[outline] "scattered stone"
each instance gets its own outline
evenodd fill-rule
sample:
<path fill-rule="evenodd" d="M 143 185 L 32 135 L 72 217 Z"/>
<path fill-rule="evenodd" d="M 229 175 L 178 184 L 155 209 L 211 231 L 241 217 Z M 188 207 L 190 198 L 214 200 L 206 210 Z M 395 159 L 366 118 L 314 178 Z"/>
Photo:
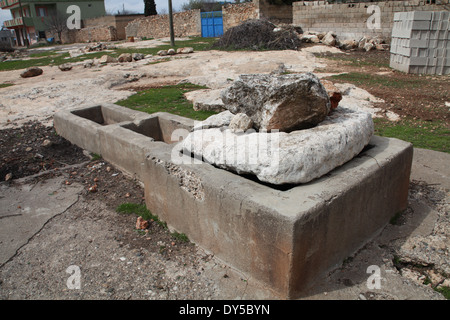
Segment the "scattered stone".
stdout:
<path fill-rule="evenodd" d="M 193 128 L 192 131 L 214 128 L 219 128 L 224 127 L 229 125 L 234 116 L 230 111 L 227 110 L 217 114 L 209 117 L 205 120 L 196 124 Z"/>
<path fill-rule="evenodd" d="M 376 44 L 375 47 L 377 50 L 384 51 L 389 50 L 389 45 L 387 44 Z"/>
<path fill-rule="evenodd" d="M 331 106 L 331 110 L 335 109 L 338 107 L 339 101 L 343 100 L 342 99 L 342 96 L 341 92 L 331 81 L 327 80 L 321 80 L 322 85 L 324 86 L 327 92 L 330 99 Z"/>
<path fill-rule="evenodd" d="M 176 53 L 176 51 L 172 48 L 168 50 L 167 53 L 169 55 L 175 55 Z"/>
<path fill-rule="evenodd" d="M 147 229 L 149 227 L 149 223 L 146 219 L 145 221 L 140 215 L 137 219 L 136 225 L 136 229 L 141 230 Z"/>
<path fill-rule="evenodd" d="M 116 63 L 119 61 L 115 58 L 107 55 L 103 55 L 100 59 L 99 62 L 101 64 Z"/>
<path fill-rule="evenodd" d="M 301 37 L 301 40 L 308 43 L 319 43 L 320 41 L 320 39 L 316 36 L 318 35 L 310 34 L 306 34 Z"/>
<path fill-rule="evenodd" d="M 145 55 L 141 53 L 134 53 L 132 54 L 132 58 L 134 61 L 138 61 L 141 60 L 145 58 Z"/>
<path fill-rule="evenodd" d="M 234 132 L 245 132 L 253 127 L 253 120 L 244 113 L 239 113 L 235 115 L 234 116 L 229 124 L 229 128 Z"/>
<path fill-rule="evenodd" d="M 32 151 L 32 147 L 28 147 L 24 150 L 27 152 L 28 152 Z"/>
<path fill-rule="evenodd" d="M 13 173 L 9 173 L 5 175 L 5 181 L 7 181 L 11 180 L 13 175 L 11 174 Z"/>
<path fill-rule="evenodd" d="M 160 50 L 156 53 L 160 56 L 164 56 L 168 55 L 168 51 L 164 50 Z"/>
<path fill-rule="evenodd" d="M 38 76 L 42 74 L 43 74 L 43 70 L 41 68 L 37 67 L 32 67 L 28 68 L 23 72 L 19 75 L 23 78 L 26 78 Z"/>
<path fill-rule="evenodd" d="M 131 54 L 129 53 L 124 53 L 119 56 L 118 61 L 121 63 L 128 62 L 132 62 L 133 60 L 133 58 Z"/>
<path fill-rule="evenodd" d="M 316 76 L 311 73 L 306 73 L 302 74 L 273 75 L 261 74 L 256 74 L 242 75 L 229 87 L 222 92 L 221 97 L 225 107 L 234 114 L 240 113 L 244 113 L 253 120 L 255 128 L 259 130 L 270 130 L 291 131 L 311 127 L 323 121 L 328 114 L 330 109 L 330 103 L 328 95 L 325 89 Z"/>
<path fill-rule="evenodd" d="M 321 42 L 326 45 L 331 46 L 335 46 L 336 44 L 336 36 L 333 32 L 329 31 L 331 32 L 326 33 L 324 37 L 322 38 Z"/>
<path fill-rule="evenodd" d="M 349 50 L 354 49 L 358 47 L 358 43 L 354 40 L 352 39 L 348 39 L 343 41 L 342 40 L 341 47 L 343 50 Z"/>
<path fill-rule="evenodd" d="M 89 187 L 88 191 L 92 193 L 93 193 L 97 192 L 97 188 L 98 188 L 97 184 L 94 185 Z"/>
<path fill-rule="evenodd" d="M 367 52 L 372 50 L 375 49 L 375 45 L 371 43 L 367 42 L 369 43 L 365 43 L 363 49 Z"/>
<path fill-rule="evenodd" d="M 72 69 L 72 65 L 68 63 L 64 63 L 66 64 L 62 64 L 57 67 L 62 71 L 70 71 Z"/>
<path fill-rule="evenodd" d="M 185 48 L 181 48 L 181 52 L 179 53 L 185 54 L 189 54 L 194 52 L 194 49 L 191 47 L 183 47 Z"/>
<path fill-rule="evenodd" d="M 94 60 L 92 59 L 88 59 L 90 60 L 85 60 L 84 63 L 84 68 L 90 68 L 94 66 Z"/>

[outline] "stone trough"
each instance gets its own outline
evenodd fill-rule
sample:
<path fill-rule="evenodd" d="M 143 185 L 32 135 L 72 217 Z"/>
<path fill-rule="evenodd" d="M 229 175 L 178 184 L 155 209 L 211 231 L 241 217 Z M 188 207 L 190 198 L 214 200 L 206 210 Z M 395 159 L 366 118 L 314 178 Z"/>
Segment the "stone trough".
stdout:
<path fill-rule="evenodd" d="M 317 279 L 324 276 L 378 234 L 395 214 L 406 208 L 413 149 L 411 144 L 395 139 L 372 136 L 367 146 L 355 157 L 324 175 L 307 183 L 276 185 L 262 182 L 255 178 L 217 167 L 182 153 L 182 143 L 175 143 L 186 137 L 195 125 L 193 120 L 165 113 L 148 114 L 109 104 L 59 112 L 54 115 L 54 125 L 58 134 L 85 149 L 102 155 L 104 159 L 143 183 L 145 190 L 145 202 L 150 211 L 168 224 L 169 228 L 186 234 L 189 239 L 248 276 L 267 286 L 282 298 L 297 298 L 305 295 Z"/>

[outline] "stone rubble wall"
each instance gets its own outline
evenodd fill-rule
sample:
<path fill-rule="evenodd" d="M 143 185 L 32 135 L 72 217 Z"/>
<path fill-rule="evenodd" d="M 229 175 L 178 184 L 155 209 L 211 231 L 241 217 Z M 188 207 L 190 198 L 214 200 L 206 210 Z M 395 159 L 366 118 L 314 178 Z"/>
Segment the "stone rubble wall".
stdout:
<path fill-rule="evenodd" d="M 95 27 L 90 27 L 84 28 L 77 30 L 67 30 L 62 33 L 61 38 L 62 36 L 61 42 L 65 44 L 68 43 L 85 43 L 89 42 L 110 41 L 114 41 L 118 40 L 117 31 L 115 27 L 111 26 L 97 26 Z M 48 37 L 53 37 L 58 41 L 58 35 L 54 32 L 49 32 Z"/>
<path fill-rule="evenodd" d="M 230 28 L 234 27 L 249 19 L 257 19 L 258 17 L 257 7 L 255 3 L 251 2 L 239 4 L 232 4 L 226 5 L 222 7 L 223 19 L 223 31 L 226 32 Z"/>
<path fill-rule="evenodd" d="M 170 36 L 169 21 L 169 15 L 155 15 L 134 20 L 125 27 L 126 35 L 127 37 L 150 38 L 162 38 Z M 175 37 L 194 36 L 201 36 L 201 24 L 200 9 L 174 13 L 173 16 L 174 31 Z"/>
<path fill-rule="evenodd" d="M 276 24 L 279 23 L 284 23 L 289 24 L 293 22 L 293 6 L 289 5 L 275 5 L 269 4 L 268 0 L 253 0 L 257 8 L 257 12 L 258 18 L 262 19 L 266 19 Z"/>
<path fill-rule="evenodd" d="M 397 12 L 422 11 L 448 11 L 448 6 L 449 0 L 441 0 L 434 4 L 427 4 L 427 0 L 410 0 L 408 1 L 394 1 L 374 2 L 352 3 L 329 4 L 325 1 L 301 1 L 293 3 L 293 24 L 301 26 L 304 31 L 319 31 L 326 32 L 332 30 L 342 39 L 358 39 L 364 36 L 378 36 L 390 39 L 394 21 L 394 14 Z M 371 4 L 380 7 L 380 29 L 369 29 L 367 25 L 367 20 L 372 16 L 373 12 L 366 12 Z"/>

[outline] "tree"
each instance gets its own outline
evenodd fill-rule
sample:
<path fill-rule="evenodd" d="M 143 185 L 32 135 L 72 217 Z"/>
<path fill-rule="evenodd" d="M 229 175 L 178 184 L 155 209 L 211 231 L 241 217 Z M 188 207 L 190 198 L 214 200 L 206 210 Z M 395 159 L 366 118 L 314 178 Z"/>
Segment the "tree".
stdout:
<path fill-rule="evenodd" d="M 158 15 L 157 14 L 155 0 L 144 0 L 144 6 L 145 4 L 144 12 L 144 16 Z"/>
<path fill-rule="evenodd" d="M 49 16 L 45 21 L 46 29 L 54 33 L 58 36 L 58 40 L 61 44 L 62 42 L 62 33 L 68 30 L 67 23 L 67 15 L 59 11 L 56 11 L 49 15 Z"/>

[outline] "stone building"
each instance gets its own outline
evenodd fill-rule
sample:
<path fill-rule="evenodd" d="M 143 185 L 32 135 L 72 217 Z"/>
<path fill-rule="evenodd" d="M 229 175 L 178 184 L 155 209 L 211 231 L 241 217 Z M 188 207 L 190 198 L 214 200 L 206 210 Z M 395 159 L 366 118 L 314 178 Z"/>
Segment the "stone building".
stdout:
<path fill-rule="evenodd" d="M 67 8 L 72 5 L 77 5 L 80 9 L 81 20 L 106 15 L 104 0 L 0 0 L 0 8 L 4 10 L 10 10 L 12 19 L 4 22 L 6 28 L 12 29 L 17 33 L 16 45 L 21 46 L 35 43 L 40 39 L 48 37 L 47 33 L 51 26 L 57 23 L 62 24 L 73 14 L 67 12 Z"/>

